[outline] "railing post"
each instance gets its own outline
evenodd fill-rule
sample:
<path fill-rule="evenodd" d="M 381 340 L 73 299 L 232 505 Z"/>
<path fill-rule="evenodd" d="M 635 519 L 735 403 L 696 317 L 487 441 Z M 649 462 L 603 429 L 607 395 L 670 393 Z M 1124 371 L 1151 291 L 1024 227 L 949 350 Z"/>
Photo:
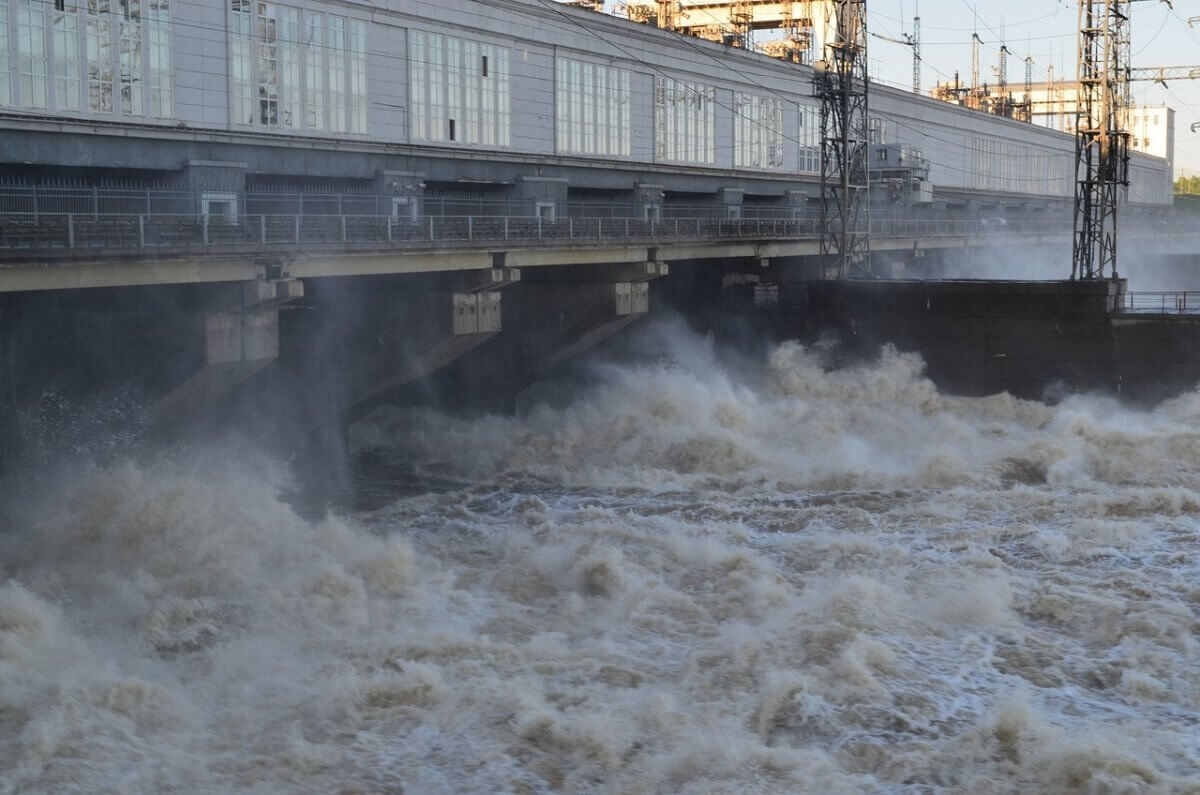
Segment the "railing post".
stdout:
<path fill-rule="evenodd" d="M 504 239 L 507 240 L 509 239 L 509 216 L 506 214 L 504 218 Z"/>
<path fill-rule="evenodd" d="M 297 246 L 300 242 L 301 220 L 301 214 L 294 215 L 294 241 Z"/>
<path fill-rule="evenodd" d="M 202 242 L 206 248 L 209 244 L 209 219 L 207 214 L 202 214 Z"/>
<path fill-rule="evenodd" d="M 430 242 L 434 242 L 434 220 L 433 216 L 429 216 L 429 238 Z"/>
<path fill-rule="evenodd" d="M 627 217 L 625 220 L 625 238 L 627 241 L 630 237 L 630 219 Z"/>
<path fill-rule="evenodd" d="M 74 249 L 74 225 L 73 214 L 68 214 L 67 219 L 68 249 Z"/>
<path fill-rule="evenodd" d="M 347 241 L 347 230 L 346 215 L 340 215 L 341 227 L 341 241 L 345 244 Z M 339 204 L 340 202 L 340 194 L 339 196 Z"/>
<path fill-rule="evenodd" d="M 260 215 L 260 244 L 265 245 L 267 241 L 266 238 L 266 228 L 265 215 Z"/>
<path fill-rule="evenodd" d="M 538 240 L 542 240 L 542 216 L 539 214 L 537 217 L 537 236 Z"/>
<path fill-rule="evenodd" d="M 468 230 L 468 241 L 473 241 L 473 216 L 468 216 L 467 220 Z"/>
<path fill-rule="evenodd" d="M 139 213 L 138 218 L 138 247 L 140 249 L 145 247 L 145 215 Z"/>
<path fill-rule="evenodd" d="M 674 220 L 674 236 L 677 240 L 679 237 L 679 220 L 677 216 Z"/>
<path fill-rule="evenodd" d="M 393 242 L 393 228 L 392 226 L 393 216 L 389 215 L 386 217 L 387 235 L 387 239 L 388 243 Z"/>
<path fill-rule="evenodd" d="M 33 219 L 35 223 L 38 221 L 39 207 L 37 183 L 35 183 L 32 188 L 33 200 Z"/>
<path fill-rule="evenodd" d="M 568 223 L 569 239 L 574 239 L 573 226 L 573 217 L 568 217 Z"/>

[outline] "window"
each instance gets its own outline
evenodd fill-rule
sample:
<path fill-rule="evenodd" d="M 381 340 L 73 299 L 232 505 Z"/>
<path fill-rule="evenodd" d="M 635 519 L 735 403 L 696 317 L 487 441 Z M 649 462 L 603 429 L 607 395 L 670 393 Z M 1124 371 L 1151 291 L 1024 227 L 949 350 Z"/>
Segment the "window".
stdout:
<path fill-rule="evenodd" d="M 365 133 L 367 109 L 366 39 L 368 27 L 364 21 L 312 12 L 265 0 L 232 0 L 233 58 L 230 71 L 234 123 L 279 129 Z"/>
<path fill-rule="evenodd" d="M 800 125 L 798 139 L 800 143 L 800 153 L 798 165 L 798 171 L 802 173 L 820 173 L 821 167 L 822 134 L 819 108 L 807 105 L 800 105 L 799 112 Z"/>
<path fill-rule="evenodd" d="M 999 188 L 996 167 L 996 142 L 986 138 L 974 137 L 972 143 L 973 172 L 972 177 L 973 183 L 972 187 L 987 190 L 993 190 Z"/>
<path fill-rule="evenodd" d="M 110 0 L 87 0 L 86 34 L 89 110 L 95 113 L 111 113 L 114 109 L 114 79 Z"/>
<path fill-rule="evenodd" d="M 418 205 L 407 196 L 405 197 L 392 197 L 392 216 L 400 220 L 415 222 L 418 220 Z"/>
<path fill-rule="evenodd" d="M 69 111 L 79 111 L 81 106 L 82 84 L 79 45 L 79 29 L 78 8 L 73 0 L 56 0 L 53 16 L 53 42 L 55 86 L 55 100 L 58 108 Z"/>
<path fill-rule="evenodd" d="M 367 131 L 367 40 L 365 23 L 359 20 L 350 20 L 350 75 L 349 132 L 364 135 Z"/>
<path fill-rule="evenodd" d="M 205 192 L 201 196 L 202 212 L 206 223 L 235 223 L 237 219 L 237 196 L 233 193 L 227 193 Z"/>
<path fill-rule="evenodd" d="M 277 23 L 278 27 L 279 69 L 279 103 L 278 116 L 280 125 L 289 128 L 298 128 L 301 124 L 302 113 L 301 104 L 301 46 L 300 13 L 296 8 L 280 7 Z"/>
<path fill-rule="evenodd" d="M 46 108 L 46 70 L 44 5 L 40 0 L 18 0 L 18 54 L 19 102 L 21 106 L 32 108 Z"/>
<path fill-rule="evenodd" d="M 171 50 L 170 19 L 170 0 L 148 0 L 149 18 L 149 73 L 150 95 L 150 116 L 162 118 L 169 118 L 173 116 L 172 101 L 172 84 L 173 80 Z"/>
<path fill-rule="evenodd" d="M 868 122 L 868 135 L 869 143 L 876 144 L 886 144 L 886 140 L 884 120 L 880 117 L 869 117 Z"/>
<path fill-rule="evenodd" d="M 254 118 L 251 85 L 253 66 L 251 60 L 251 0 L 231 0 L 231 77 L 233 85 L 231 114 L 233 122 L 237 124 L 254 124 Z"/>
<path fill-rule="evenodd" d="M 738 168 L 769 169 L 779 169 L 784 165 L 783 144 L 782 102 L 778 99 L 737 92 L 735 96 L 734 107 L 735 118 L 734 139 L 734 166 Z"/>
<path fill-rule="evenodd" d="M 305 60 L 305 85 L 304 89 L 305 125 L 309 130 L 323 130 L 325 125 L 324 97 L 325 91 L 325 54 L 323 44 L 323 14 L 305 11 L 304 15 L 303 52 Z"/>
<path fill-rule="evenodd" d="M 346 21 L 344 17 L 330 15 L 328 19 L 328 63 L 327 68 L 329 87 L 330 129 L 335 132 L 346 132 L 347 95 L 346 90 L 347 58 Z"/>
<path fill-rule="evenodd" d="M 655 158 L 660 161 L 711 164 L 715 163 L 715 87 L 700 84 L 686 83 L 659 77 L 655 83 Z"/>
<path fill-rule="evenodd" d="M 558 152 L 565 153 L 630 156 L 632 143 L 631 114 L 631 75 L 629 71 L 601 65 L 559 59 L 556 68 L 556 96 L 557 114 L 556 123 Z"/>
<path fill-rule="evenodd" d="M 411 29 L 409 36 L 410 64 L 410 138 L 414 140 L 503 147 L 509 145 L 511 140 L 508 83 L 508 50 L 491 45 Z"/>
<path fill-rule="evenodd" d="M 258 123 L 264 126 L 273 127 L 279 125 L 279 63 L 280 57 L 278 41 L 278 7 L 273 3 L 257 2 L 257 19 L 258 87 L 257 91 L 258 105 Z"/>
<path fill-rule="evenodd" d="M 553 202 L 538 202 L 536 205 L 536 213 L 539 220 L 545 221 L 553 223 L 556 218 L 556 204 Z"/>
<path fill-rule="evenodd" d="M 129 115 L 144 115 L 143 103 L 142 62 L 141 0 L 118 0 L 121 13 L 119 24 L 120 101 L 122 113 Z"/>
<path fill-rule="evenodd" d="M 8 21 L 7 6 L 3 6 L 4 13 L 0 13 L 0 63 L 4 68 L 0 70 L 0 104 L 11 104 L 11 93 L 9 63 Z"/>

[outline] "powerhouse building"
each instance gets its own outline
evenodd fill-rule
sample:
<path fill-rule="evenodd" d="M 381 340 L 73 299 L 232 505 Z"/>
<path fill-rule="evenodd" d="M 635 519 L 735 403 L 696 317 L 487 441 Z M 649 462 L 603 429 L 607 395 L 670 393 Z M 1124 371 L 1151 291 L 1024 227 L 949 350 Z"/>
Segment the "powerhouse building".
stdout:
<path fill-rule="evenodd" d="M 294 193 L 357 193 L 394 197 L 371 210 L 419 215 L 455 211 L 455 201 L 473 202 L 471 211 L 543 214 L 719 212 L 735 215 L 811 211 L 819 194 L 820 120 L 809 68 L 547 0 L 290 0 L 0 0 L 0 180 L 13 190 L 31 185 L 85 189 L 99 185 L 169 188 L 196 195 L 195 211 L 237 214 L 258 197 Z M 872 168 L 898 184 L 872 198 L 876 209 L 918 214 L 1068 211 L 1074 188 L 1072 136 L 1061 132 L 968 110 L 884 86 L 874 86 L 871 101 Z M 1134 154 L 1127 200 L 1148 209 L 1169 203 L 1172 178 L 1167 158 Z"/>

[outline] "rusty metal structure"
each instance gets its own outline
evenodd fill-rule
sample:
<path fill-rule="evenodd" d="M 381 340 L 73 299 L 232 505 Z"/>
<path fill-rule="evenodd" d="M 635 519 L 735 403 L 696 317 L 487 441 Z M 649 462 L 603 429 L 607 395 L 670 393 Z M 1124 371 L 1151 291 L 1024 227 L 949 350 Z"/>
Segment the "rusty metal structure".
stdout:
<path fill-rule="evenodd" d="M 1117 276 L 1117 242 L 1118 202 L 1121 190 L 1129 184 L 1129 133 L 1124 127 L 1125 110 L 1130 104 L 1130 0 L 1079 0 L 1078 65 L 1079 100 L 1076 107 L 1076 178 L 1073 241 L 1072 279 L 1100 279 Z"/>
<path fill-rule="evenodd" d="M 821 251 L 825 278 L 868 277 L 872 275 L 870 256 L 868 76 L 865 0 L 835 0 L 823 27 L 830 32 L 824 44 L 822 58 L 814 65 L 814 90 L 821 103 L 822 146 L 821 165 Z"/>
<path fill-rule="evenodd" d="M 819 48 L 822 35 L 818 21 L 826 16 L 826 8 L 834 6 L 833 0 L 629 0 L 616 6 L 616 14 L 635 21 L 743 49 L 759 49 L 770 56 L 797 63 L 812 64 L 814 50 Z M 759 32 L 783 34 L 756 46 L 755 37 Z"/>

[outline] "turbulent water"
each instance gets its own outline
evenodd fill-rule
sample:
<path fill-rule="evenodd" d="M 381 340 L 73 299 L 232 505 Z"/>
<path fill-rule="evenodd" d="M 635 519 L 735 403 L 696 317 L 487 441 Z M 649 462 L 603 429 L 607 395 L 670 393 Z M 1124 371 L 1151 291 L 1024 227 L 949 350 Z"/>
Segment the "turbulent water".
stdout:
<path fill-rule="evenodd" d="M 588 389 L 563 405 L 515 418 L 457 419 L 416 411 L 384 413 L 359 430 L 361 442 L 391 451 L 362 481 L 376 504 L 310 521 L 279 495 L 288 488 L 284 466 L 238 452 L 107 466 L 65 479 L 45 498 L 17 507 L 0 544 L 0 792 L 1077 792 L 1200 792 L 1200 394 L 1189 394 L 1143 413 L 1091 396 L 1050 406 L 1008 398 L 964 399 L 943 396 L 922 377 L 919 359 L 890 352 L 873 364 L 828 370 L 822 353 L 785 343 L 760 366 L 735 368 L 691 338 L 658 363 L 598 366 Z"/>

